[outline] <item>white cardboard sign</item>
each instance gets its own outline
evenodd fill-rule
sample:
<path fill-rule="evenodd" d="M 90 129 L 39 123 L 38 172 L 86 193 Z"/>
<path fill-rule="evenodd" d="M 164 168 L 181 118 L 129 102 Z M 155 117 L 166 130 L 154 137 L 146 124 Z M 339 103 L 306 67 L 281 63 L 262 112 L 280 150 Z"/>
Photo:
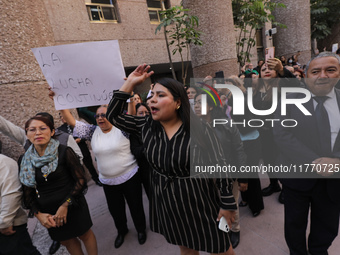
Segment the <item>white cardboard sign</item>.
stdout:
<path fill-rule="evenodd" d="M 114 89 L 119 89 L 124 82 L 125 73 L 117 40 L 109 41 L 91 42 L 65 45 L 37 48 L 33 48 L 32 50 L 49 85 L 55 93 L 54 101 L 56 110 L 100 105 L 109 103 Z"/>

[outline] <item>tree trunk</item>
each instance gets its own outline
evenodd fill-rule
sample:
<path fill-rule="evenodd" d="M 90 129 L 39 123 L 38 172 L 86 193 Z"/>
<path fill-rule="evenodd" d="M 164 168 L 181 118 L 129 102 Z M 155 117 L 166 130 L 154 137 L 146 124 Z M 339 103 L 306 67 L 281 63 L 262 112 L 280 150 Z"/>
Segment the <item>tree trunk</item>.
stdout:
<path fill-rule="evenodd" d="M 164 27 L 164 33 L 166 44 L 168 55 L 170 64 L 171 72 L 172 70 L 173 79 L 175 79 L 177 81 L 176 75 L 174 70 L 174 66 L 173 65 L 170 51 L 169 47 L 168 40 L 166 32 L 166 27 Z"/>

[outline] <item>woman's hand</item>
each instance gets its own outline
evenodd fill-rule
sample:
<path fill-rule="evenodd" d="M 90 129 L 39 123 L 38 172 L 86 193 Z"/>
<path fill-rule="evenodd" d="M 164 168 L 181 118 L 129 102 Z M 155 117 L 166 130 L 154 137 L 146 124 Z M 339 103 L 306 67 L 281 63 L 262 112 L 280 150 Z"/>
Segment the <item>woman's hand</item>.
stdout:
<path fill-rule="evenodd" d="M 67 223 L 67 220 L 68 206 L 63 204 L 64 205 L 60 206 L 56 213 L 53 217 L 57 227 L 60 227 Z"/>
<path fill-rule="evenodd" d="M 47 89 L 49 90 L 49 94 L 48 94 L 50 99 L 54 100 L 53 99 L 54 95 L 55 97 L 55 92 L 51 90 L 53 89 L 50 87 Z"/>
<path fill-rule="evenodd" d="M 244 73 L 246 69 L 246 65 L 248 64 L 246 64 L 241 68 L 241 72 Z"/>
<path fill-rule="evenodd" d="M 52 215 L 47 213 L 40 213 L 40 212 L 37 214 L 35 214 L 36 218 L 39 220 L 42 225 L 48 229 L 52 227 L 56 227 L 56 224 L 54 220 Z"/>
<path fill-rule="evenodd" d="M 273 69 L 282 76 L 284 75 L 284 68 L 281 61 L 280 60 L 275 58 L 272 58 L 267 60 L 267 64 L 269 68 Z"/>
<path fill-rule="evenodd" d="M 154 73 L 155 72 L 151 71 L 149 73 L 150 66 L 145 64 L 141 65 L 139 65 L 128 77 L 121 88 L 120 91 L 122 91 L 130 93 L 132 90 L 133 92 L 134 87 L 142 83 Z"/>
<path fill-rule="evenodd" d="M 209 75 L 207 76 L 203 79 L 203 82 L 211 81 L 213 78 L 213 77 Z"/>
<path fill-rule="evenodd" d="M 243 192 L 247 190 L 248 188 L 248 183 L 238 183 L 239 186 L 238 189 Z"/>
<path fill-rule="evenodd" d="M 221 221 L 220 220 L 222 216 L 227 220 L 229 228 L 231 229 L 232 224 L 235 220 L 235 216 L 236 212 L 235 211 L 231 211 L 222 209 L 220 209 L 217 219 L 217 221 Z"/>

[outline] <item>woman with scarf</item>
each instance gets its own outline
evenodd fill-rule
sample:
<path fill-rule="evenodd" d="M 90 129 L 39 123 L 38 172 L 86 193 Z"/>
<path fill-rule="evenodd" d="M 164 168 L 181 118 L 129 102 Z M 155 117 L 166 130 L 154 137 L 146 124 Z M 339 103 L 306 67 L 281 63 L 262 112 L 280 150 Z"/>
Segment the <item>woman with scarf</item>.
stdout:
<path fill-rule="evenodd" d="M 23 156 L 19 159 L 20 171 L 20 180 L 23 185 L 25 207 L 30 210 L 30 217 L 34 214 L 43 226 L 47 228 L 52 239 L 56 241 L 60 241 L 66 247 L 70 254 L 83 254 L 79 239 L 84 243 L 87 253 L 93 255 L 97 254 L 97 246 L 96 239 L 91 229 L 92 223 L 87 203 L 84 196 L 87 187 L 83 169 L 78 158 L 72 149 L 61 144 L 53 138 L 55 131 L 53 125 L 48 119 L 41 117 L 33 117 L 26 122 L 25 127 L 26 135 L 32 144 Z"/>

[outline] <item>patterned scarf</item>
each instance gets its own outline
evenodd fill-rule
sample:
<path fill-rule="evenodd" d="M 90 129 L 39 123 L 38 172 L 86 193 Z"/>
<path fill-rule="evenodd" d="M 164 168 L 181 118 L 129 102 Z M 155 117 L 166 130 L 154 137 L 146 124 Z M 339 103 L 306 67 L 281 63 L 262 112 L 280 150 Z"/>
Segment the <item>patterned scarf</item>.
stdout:
<path fill-rule="evenodd" d="M 24 155 L 21 162 L 21 170 L 19 175 L 21 183 L 26 186 L 34 188 L 36 187 L 35 172 L 35 168 L 41 168 L 41 171 L 45 179 L 46 179 L 49 174 L 55 171 L 58 165 L 58 153 L 59 141 L 52 138 L 49 143 L 47 147 L 43 156 L 41 158 L 38 154 L 33 144 L 30 146 Z"/>

